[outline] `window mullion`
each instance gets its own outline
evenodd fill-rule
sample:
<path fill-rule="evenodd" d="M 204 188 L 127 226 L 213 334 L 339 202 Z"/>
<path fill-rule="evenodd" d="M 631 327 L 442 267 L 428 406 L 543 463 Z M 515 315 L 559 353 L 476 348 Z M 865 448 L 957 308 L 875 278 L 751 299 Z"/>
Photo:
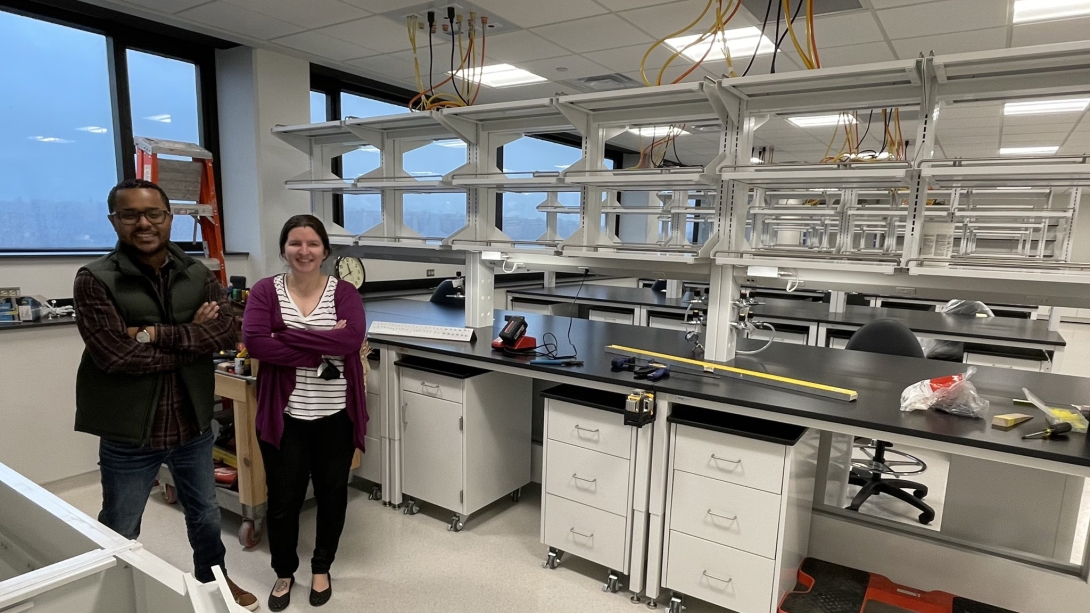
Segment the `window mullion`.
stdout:
<path fill-rule="evenodd" d="M 106 37 L 110 85 L 111 104 L 118 180 L 136 178 L 135 163 L 135 149 L 132 126 L 131 100 L 130 96 L 126 47 L 115 38 Z"/>

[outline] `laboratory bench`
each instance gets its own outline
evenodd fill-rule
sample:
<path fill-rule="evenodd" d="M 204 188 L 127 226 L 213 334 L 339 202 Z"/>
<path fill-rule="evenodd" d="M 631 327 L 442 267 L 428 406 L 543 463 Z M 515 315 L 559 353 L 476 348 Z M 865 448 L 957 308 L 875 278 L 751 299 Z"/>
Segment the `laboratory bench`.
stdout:
<path fill-rule="evenodd" d="M 475 368 L 468 380 L 489 373 L 508 375 L 503 388 L 518 391 L 517 379 L 535 379 L 563 386 L 545 394 L 541 536 L 545 567 L 555 567 L 562 555 L 582 556 L 607 568 L 606 590 L 617 590 L 618 577 L 627 577 L 627 589 L 655 600 L 667 590 L 703 599 L 745 613 L 770 611 L 793 582 L 789 579 L 806 551 L 812 509 L 853 522 L 871 523 L 946 545 L 961 543 L 995 522 L 1021 529 L 988 531 L 974 547 L 984 555 L 1010 559 L 1012 541 L 1037 540 L 1042 545 L 1028 554 L 1064 560 L 1047 566 L 1074 575 L 1081 571 L 1062 557 L 1071 551 L 1083 483 L 1090 474 L 1090 445 L 1082 434 L 1055 441 L 1024 441 L 1020 436 L 1044 422 L 1041 418 L 1008 432 L 989 427 L 991 415 L 1026 410 L 1013 402 L 1028 387 L 1054 406 L 1085 403 L 1090 394 L 1090 379 L 982 366 L 972 380 L 990 404 L 984 419 L 968 419 L 930 411 L 900 412 L 901 391 L 916 381 L 965 371 L 965 364 L 774 343 L 759 354 L 734 358 L 733 366 L 856 390 L 859 398 L 850 402 L 724 377 L 715 378 L 674 370 L 669 378 L 653 383 L 633 380 L 631 372 L 613 370 L 606 346 L 616 344 L 680 356 L 691 356 L 693 346 L 680 331 L 524 312 L 531 337 L 555 336 L 560 354 L 576 353 L 583 364 L 569 367 L 530 364 L 530 358 L 507 355 L 490 347 L 510 311 L 496 310 L 493 326 L 477 329 L 472 343 L 374 335 L 368 343 L 379 352 L 384 395 L 372 412 L 386 411 L 383 447 L 388 453 L 383 502 L 396 508 L 419 502 L 402 491 L 402 476 L 436 464 L 438 457 L 406 447 L 403 425 L 408 376 L 427 379 L 395 365 L 408 359 L 424 361 L 442 379 L 442 369 Z M 976 489 L 949 495 L 942 529 L 933 532 L 844 511 L 834 490 L 848 478 L 842 451 L 859 436 L 951 455 L 950 476 L 999 478 L 1009 499 L 981 518 Z M 463 320 L 456 310 L 386 301 L 366 304 L 369 319 L 459 326 Z M 766 519 L 755 532 L 742 535 L 703 533 L 691 509 L 708 506 L 708 496 L 719 502 L 739 499 L 726 516 Z M 738 571 L 737 601 L 708 588 L 695 560 L 717 560 Z M 656 393 L 654 421 L 642 427 L 625 424 L 620 406 L 636 387 Z M 705 465 L 709 454 L 747 465 L 745 475 L 733 475 Z M 625 288 L 596 288 L 587 302 L 634 294 Z M 1031 481 L 1046 498 L 1018 499 L 1017 493 Z M 447 405 L 453 416 L 463 416 L 464 406 L 455 401 Z M 743 338 L 739 346 L 752 349 L 765 343 Z M 681 306 L 657 295 L 654 306 Z M 449 461 L 464 466 L 453 450 Z M 427 381 L 435 390 L 446 382 Z M 464 467 L 459 482 L 468 483 Z"/>

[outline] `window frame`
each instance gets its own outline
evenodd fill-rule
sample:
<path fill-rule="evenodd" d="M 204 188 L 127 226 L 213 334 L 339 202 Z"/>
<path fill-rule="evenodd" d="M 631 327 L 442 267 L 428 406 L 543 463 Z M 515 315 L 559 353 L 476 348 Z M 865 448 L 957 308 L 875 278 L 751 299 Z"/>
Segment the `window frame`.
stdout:
<path fill-rule="evenodd" d="M 115 154 L 118 180 L 135 178 L 136 174 L 127 52 L 131 50 L 195 64 L 198 126 L 202 147 L 212 152 L 221 229 L 224 225 L 215 60 L 215 50 L 239 46 L 234 43 L 112 10 L 71 0 L 0 0 L 0 10 L 21 16 L 105 36 Z M 87 253 L 106 253 L 108 248 L 99 251 L 76 248 L 0 249 L 0 255 L 13 254 L 37 255 Z M 183 242 L 178 244 L 187 251 L 203 251 L 201 243 Z"/>
<path fill-rule="evenodd" d="M 348 93 L 389 103 L 407 106 L 416 93 L 408 89 L 312 63 L 311 67 L 310 90 L 326 95 L 327 122 L 341 119 L 340 93 Z M 583 140 L 574 134 L 566 133 L 526 134 L 526 136 L 581 149 Z M 622 157 L 626 153 L 637 153 L 626 149 L 606 144 L 605 158 L 612 160 L 615 168 L 623 167 Z M 333 194 L 334 222 L 340 225 L 344 225 L 344 213 L 343 198 L 342 194 Z M 498 192 L 496 196 L 496 227 L 502 231 L 503 207 L 503 192 Z M 342 169 L 339 156 L 331 162 L 331 171 L 339 177 Z M 503 147 L 498 147 L 497 160 L 502 169 Z M 619 220 L 614 231 L 619 232 Z"/>

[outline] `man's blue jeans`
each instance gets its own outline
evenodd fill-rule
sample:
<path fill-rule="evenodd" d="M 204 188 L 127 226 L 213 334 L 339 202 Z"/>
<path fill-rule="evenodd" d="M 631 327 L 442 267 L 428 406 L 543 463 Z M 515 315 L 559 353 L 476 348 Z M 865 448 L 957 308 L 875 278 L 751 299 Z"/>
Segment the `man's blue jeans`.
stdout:
<path fill-rule="evenodd" d="M 172 474 L 179 501 L 183 507 L 189 540 L 193 550 L 194 574 L 201 583 L 214 580 L 211 567 L 224 564 L 225 548 L 221 539 L 220 512 L 216 497 L 212 454 L 213 434 L 210 430 L 177 447 L 163 451 L 101 439 L 99 454 L 104 506 L 97 520 L 128 539 L 137 539 L 140 533 L 141 519 L 160 466 L 166 464 Z"/>

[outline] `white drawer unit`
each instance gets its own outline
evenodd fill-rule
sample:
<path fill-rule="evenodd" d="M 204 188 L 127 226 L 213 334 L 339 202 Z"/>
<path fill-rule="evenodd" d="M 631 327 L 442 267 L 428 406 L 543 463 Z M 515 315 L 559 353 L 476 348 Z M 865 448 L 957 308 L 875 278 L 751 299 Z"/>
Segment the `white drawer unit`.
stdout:
<path fill-rule="evenodd" d="M 626 394 L 562 385 L 540 392 L 545 399 L 542 484 L 544 491 L 541 519 L 541 542 L 549 547 L 544 567 L 554 570 L 566 553 L 606 566 L 607 570 L 606 591 L 617 592 L 620 588 L 620 576 L 629 575 L 628 587 L 637 593 L 642 589 L 647 528 L 647 486 L 650 476 L 650 443 L 653 424 L 637 427 L 623 424 Z"/>
<path fill-rule="evenodd" d="M 818 433 L 805 428 L 681 404 L 671 406 L 666 510 L 661 574 L 664 587 L 672 591 L 669 612 L 678 613 L 684 597 L 693 597 L 739 613 L 776 613 L 781 598 L 795 586 L 797 571 L 807 553 L 818 451 Z"/>
<path fill-rule="evenodd" d="M 544 486 L 548 493 L 619 515 L 625 515 L 629 496 L 629 480 L 630 462 L 625 459 L 555 441 L 550 441 L 549 470 L 545 473 Z"/>
<path fill-rule="evenodd" d="M 398 418 L 391 425 L 399 430 L 401 457 L 401 491 L 408 499 L 403 502 L 405 514 L 418 513 L 422 501 L 456 512 L 448 528 L 459 532 L 470 515 L 508 494 L 517 501 L 520 488 L 530 482 L 532 401 L 531 379 L 419 358 L 405 358 L 396 363 L 400 376 Z"/>
<path fill-rule="evenodd" d="M 550 402 L 550 418 L 548 422 L 547 435 L 549 439 L 623 458 L 628 459 L 631 453 L 631 429 L 618 419 L 616 414 L 596 408 L 559 400 L 553 399 Z"/>
<path fill-rule="evenodd" d="M 779 494 L 781 490 L 785 458 L 785 446 L 778 444 L 679 424 L 676 428 L 679 437 L 685 442 L 675 449 L 674 469 Z"/>
<path fill-rule="evenodd" d="M 989 366 L 1036 372 L 1048 372 L 1050 369 L 1047 360 L 1035 360 L 1030 358 L 1026 358 L 1013 356 L 1002 356 L 983 354 L 966 351 L 964 355 L 964 363 L 975 365 Z"/>
<path fill-rule="evenodd" d="M 802 345 L 808 345 L 808 334 L 794 331 L 782 330 L 776 323 L 771 324 L 777 328 L 774 333 L 770 330 L 763 328 L 758 328 L 749 332 L 749 338 L 753 339 L 766 341 L 770 339 L 779 342 Z"/>
<path fill-rule="evenodd" d="M 373 484 L 368 497 L 372 500 L 381 500 L 387 465 L 387 451 L 383 444 L 383 439 L 389 437 L 385 431 L 385 412 L 383 389 L 383 371 L 381 367 L 379 350 L 372 350 L 365 363 L 368 368 L 365 379 L 366 399 L 369 418 L 365 440 L 365 451 L 360 457 L 360 464 L 353 474 Z"/>
<path fill-rule="evenodd" d="M 515 298 L 510 298 L 509 310 L 517 312 L 535 314 L 553 315 L 556 310 L 556 304 L 544 303 Z"/>
<path fill-rule="evenodd" d="M 543 539 L 561 550 L 610 568 L 618 568 L 623 567 L 627 533 L 627 517 L 615 515 L 599 509 L 547 493 L 542 505 L 549 509 L 550 516 L 545 525 Z"/>
<path fill-rule="evenodd" d="M 591 321 L 596 321 L 625 324 L 631 325 L 635 323 L 635 314 L 632 312 L 618 312 L 609 310 L 595 309 L 591 308 L 588 317 Z"/>
<path fill-rule="evenodd" d="M 680 319 L 663 315 L 650 315 L 648 319 L 648 326 L 654 328 L 669 329 L 681 331 L 698 330 L 700 325 L 696 324 L 685 323 L 684 319 Z"/>

